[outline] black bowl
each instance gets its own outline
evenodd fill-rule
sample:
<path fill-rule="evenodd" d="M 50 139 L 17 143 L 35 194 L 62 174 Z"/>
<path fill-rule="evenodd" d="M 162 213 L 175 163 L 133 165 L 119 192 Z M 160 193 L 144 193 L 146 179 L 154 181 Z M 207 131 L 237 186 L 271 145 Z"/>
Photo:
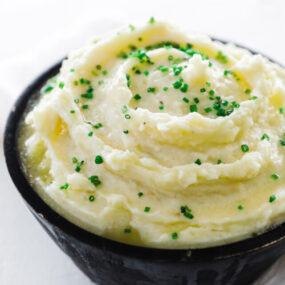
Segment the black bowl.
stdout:
<path fill-rule="evenodd" d="M 207 284 L 250 284 L 279 257 L 285 252 L 285 222 L 273 229 L 262 234 L 246 240 L 222 246 L 203 249 L 187 250 L 170 250 L 147 248 L 123 244 L 91 233 L 73 224 L 61 216 L 42 200 L 32 187 L 21 168 L 17 143 L 19 122 L 23 119 L 23 114 L 32 98 L 46 82 L 50 78 L 58 73 L 62 62 L 59 62 L 41 75 L 25 89 L 16 102 L 9 116 L 5 130 L 4 149 L 7 166 L 12 179 L 31 212 L 56 243 L 91 280 L 99 284 L 114 285 L 177 285 L 196 284 L 200 285 Z"/>

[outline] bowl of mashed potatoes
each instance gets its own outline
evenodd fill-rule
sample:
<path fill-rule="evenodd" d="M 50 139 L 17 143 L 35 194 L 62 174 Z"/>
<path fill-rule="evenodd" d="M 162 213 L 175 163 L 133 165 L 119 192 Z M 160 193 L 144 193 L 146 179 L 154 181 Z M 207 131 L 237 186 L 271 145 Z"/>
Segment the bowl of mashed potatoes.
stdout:
<path fill-rule="evenodd" d="M 207 36 L 186 32 L 165 22 L 155 21 L 152 17 L 146 24 L 126 27 L 119 32 L 88 43 L 36 79 L 19 98 L 8 120 L 5 135 L 5 152 L 7 164 L 12 178 L 31 211 L 57 243 L 92 280 L 102 284 L 228 284 L 247 284 L 284 252 L 285 190 L 284 160 L 285 156 L 285 69 L 265 57 L 233 44 L 214 40 Z"/>

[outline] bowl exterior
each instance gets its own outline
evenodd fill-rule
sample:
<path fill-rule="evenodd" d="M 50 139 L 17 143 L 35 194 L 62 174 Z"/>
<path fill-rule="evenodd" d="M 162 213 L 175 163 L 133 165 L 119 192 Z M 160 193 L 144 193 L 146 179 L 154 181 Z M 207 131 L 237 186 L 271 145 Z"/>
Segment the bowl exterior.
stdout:
<path fill-rule="evenodd" d="M 116 252 L 103 240 L 100 244 L 96 246 L 83 242 L 75 237 L 66 233 L 59 228 L 49 223 L 42 215 L 37 213 L 29 206 L 30 209 L 39 222 L 54 241 L 91 280 L 97 284 L 104 285 L 189 285 L 197 284 L 198 285 L 217 285 L 232 284 L 241 285 L 250 284 L 267 268 L 285 252 L 285 239 L 271 247 L 265 247 L 255 251 L 233 256 L 226 256 L 215 259 L 192 260 L 190 249 L 188 252 L 188 257 L 184 256 L 179 259 L 167 260 L 158 256 L 150 256 L 144 259 L 124 255 L 123 248 L 118 247 Z"/>

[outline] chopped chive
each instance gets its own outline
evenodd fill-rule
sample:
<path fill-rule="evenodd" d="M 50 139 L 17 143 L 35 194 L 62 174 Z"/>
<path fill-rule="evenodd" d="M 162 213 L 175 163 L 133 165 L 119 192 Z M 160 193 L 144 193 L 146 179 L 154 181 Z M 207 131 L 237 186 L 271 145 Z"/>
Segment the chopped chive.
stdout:
<path fill-rule="evenodd" d="M 151 208 L 147 206 L 146 208 L 145 206 L 144 212 L 149 212 Z"/>
<path fill-rule="evenodd" d="M 159 66 L 158 69 L 159 70 L 162 72 L 168 72 L 169 71 L 169 67 L 165 66 L 166 67 L 162 66 Z"/>
<path fill-rule="evenodd" d="M 121 108 L 122 113 L 126 113 L 128 111 L 128 107 L 125 105 L 124 104 Z"/>
<path fill-rule="evenodd" d="M 92 202 L 96 201 L 95 200 L 95 199 L 94 195 L 90 195 L 89 197 L 89 201 Z"/>
<path fill-rule="evenodd" d="M 124 130 L 123 133 L 128 134 L 130 132 L 128 130 Z"/>
<path fill-rule="evenodd" d="M 103 159 L 101 155 L 97 155 L 95 158 L 95 164 L 102 164 L 103 163 Z"/>
<path fill-rule="evenodd" d="M 77 86 L 78 85 L 78 81 L 76 80 L 73 82 L 74 86 Z"/>
<path fill-rule="evenodd" d="M 132 118 L 131 117 L 129 114 L 125 114 L 125 118 L 128 119 Z"/>
<path fill-rule="evenodd" d="M 249 100 L 255 100 L 259 98 L 257 96 L 253 96 L 248 99 Z"/>
<path fill-rule="evenodd" d="M 200 102 L 198 98 L 196 97 L 195 96 L 194 101 L 197 105 L 199 102 Z"/>
<path fill-rule="evenodd" d="M 271 173 L 271 178 L 274 180 L 278 180 L 279 179 L 279 175 L 274 173 L 272 175 Z"/>
<path fill-rule="evenodd" d="M 88 180 L 95 186 L 99 186 L 101 183 L 101 182 L 98 176 L 94 175 L 89 177 L 88 176 Z"/>
<path fill-rule="evenodd" d="M 283 139 L 280 140 L 280 145 L 283 146 L 285 146 L 285 140 Z"/>
<path fill-rule="evenodd" d="M 82 165 L 83 167 L 84 161 L 80 161 L 82 162 L 78 162 L 75 168 L 76 173 L 77 172 L 80 172 L 81 168 Z"/>
<path fill-rule="evenodd" d="M 269 134 L 264 133 L 261 138 L 261 140 L 265 140 L 265 139 L 269 141 L 270 139 L 268 135 Z"/>
<path fill-rule="evenodd" d="M 180 89 L 181 92 L 186 93 L 188 90 L 188 84 L 184 83 L 182 87 Z"/>
<path fill-rule="evenodd" d="M 178 81 L 177 81 L 172 84 L 175 89 L 179 89 L 182 85 L 182 82 Z"/>
<path fill-rule="evenodd" d="M 134 26 L 130 24 L 129 27 L 132 32 L 133 30 L 134 32 L 135 28 Z"/>
<path fill-rule="evenodd" d="M 206 89 L 205 88 L 201 88 L 200 91 L 202 93 L 206 92 Z"/>
<path fill-rule="evenodd" d="M 144 195 L 143 192 L 139 192 L 138 195 L 138 197 L 142 197 Z"/>
<path fill-rule="evenodd" d="M 53 91 L 53 87 L 52 86 L 48 86 L 44 91 L 44 93 L 49 93 L 52 89 Z"/>
<path fill-rule="evenodd" d="M 198 158 L 195 162 L 195 164 L 200 165 L 202 164 L 201 160 Z"/>
<path fill-rule="evenodd" d="M 241 205 L 238 205 L 237 209 L 238 207 L 238 210 L 243 210 L 245 208 Z"/>
<path fill-rule="evenodd" d="M 71 68 L 73 69 L 70 69 L 70 72 L 75 72 L 75 69 Z"/>
<path fill-rule="evenodd" d="M 73 114 L 75 113 L 75 110 L 70 110 L 70 113 Z"/>
<path fill-rule="evenodd" d="M 276 196 L 275 195 L 271 195 L 269 198 L 269 202 L 271 203 L 275 201 L 276 200 Z"/>
<path fill-rule="evenodd" d="M 242 145 L 241 146 L 241 150 L 244 152 L 248 152 L 249 150 L 249 149 L 248 145 L 244 144 Z"/>
<path fill-rule="evenodd" d="M 130 87 L 130 75 L 128 74 L 126 74 L 127 84 L 128 87 Z"/>
<path fill-rule="evenodd" d="M 85 110 L 88 109 L 89 106 L 86 104 L 87 105 L 83 105 L 82 108 L 83 109 Z"/>
<path fill-rule="evenodd" d="M 92 136 L 93 134 L 93 132 L 89 132 L 88 135 L 88 136 Z"/>
<path fill-rule="evenodd" d="M 207 113 L 208 113 L 212 111 L 212 108 L 210 107 L 208 107 L 203 110 Z"/>
<path fill-rule="evenodd" d="M 147 92 L 152 93 L 154 93 L 156 91 L 155 87 L 149 87 L 148 89 L 147 87 Z"/>
<path fill-rule="evenodd" d="M 77 163 L 78 161 L 79 160 L 75 157 L 72 158 L 72 163 Z"/>
<path fill-rule="evenodd" d="M 98 129 L 104 126 L 103 125 L 102 123 L 98 123 L 94 125 L 93 128 Z"/>
<path fill-rule="evenodd" d="M 245 88 L 245 94 L 250 94 L 251 93 L 251 89 L 247 88 L 246 90 Z"/>
<path fill-rule="evenodd" d="M 79 99 L 77 98 L 75 98 L 74 101 L 77 105 L 79 103 Z"/>
<path fill-rule="evenodd" d="M 87 99 L 92 99 L 93 98 L 93 94 L 91 93 L 85 93 L 80 95 L 82 96 L 80 97 Z"/>
<path fill-rule="evenodd" d="M 63 89 L 64 85 L 64 82 L 60 82 L 59 84 L 59 88 Z"/>
<path fill-rule="evenodd" d="M 168 58 L 169 61 L 172 61 L 173 60 L 173 56 L 171 55 L 169 55 Z"/>
<path fill-rule="evenodd" d="M 178 66 L 173 66 L 173 71 L 175 76 L 178 76 L 182 71 L 182 67 L 181 66 L 177 67 Z"/>
<path fill-rule="evenodd" d="M 281 114 L 285 113 L 284 112 L 283 108 L 279 108 L 279 113 Z"/>
<path fill-rule="evenodd" d="M 149 71 L 145 70 L 147 71 L 144 71 L 145 76 L 148 76 L 149 75 Z"/>
<path fill-rule="evenodd" d="M 211 83 L 210 82 L 206 82 L 206 84 L 209 88 L 211 85 Z"/>
<path fill-rule="evenodd" d="M 212 88 L 209 92 L 209 94 L 213 96 L 215 93 L 215 92 Z"/>
<path fill-rule="evenodd" d="M 228 61 L 227 57 L 224 55 L 222 51 L 218 51 L 218 52 L 215 58 L 216 60 L 224 64 L 226 64 Z"/>
<path fill-rule="evenodd" d="M 167 91 L 168 89 L 168 87 L 164 87 L 163 90 L 163 91 Z"/>
<path fill-rule="evenodd" d="M 138 94 L 136 94 L 133 98 L 136 100 L 140 100 L 141 98 L 142 97 Z"/>
<path fill-rule="evenodd" d="M 67 183 L 63 184 L 65 185 L 60 186 L 60 189 L 66 190 L 67 188 L 68 190 L 69 184 Z"/>
<path fill-rule="evenodd" d="M 219 158 L 217 161 L 217 164 L 221 164 L 222 162 L 221 158 L 220 160 Z"/>
<path fill-rule="evenodd" d="M 103 70 L 102 73 L 104 76 L 108 74 L 108 71 L 107 70 Z"/>
<path fill-rule="evenodd" d="M 197 105 L 190 105 L 190 112 L 197 112 Z"/>
<path fill-rule="evenodd" d="M 129 228 L 125 228 L 124 231 L 124 233 L 131 233 L 131 229 Z"/>
<path fill-rule="evenodd" d="M 184 96 L 182 100 L 186 103 L 189 103 L 189 99 L 185 97 Z"/>
<path fill-rule="evenodd" d="M 161 104 L 158 108 L 160 109 L 158 110 L 163 110 L 164 108 L 163 104 L 162 106 Z"/>
<path fill-rule="evenodd" d="M 180 209 L 180 211 L 186 218 L 193 219 L 194 217 L 191 212 L 192 212 L 190 208 L 186 205 L 185 206 L 181 206 Z"/>
<path fill-rule="evenodd" d="M 171 235 L 172 239 L 174 240 L 178 239 L 178 233 L 177 232 L 173 232 Z"/>
<path fill-rule="evenodd" d="M 153 24 L 155 21 L 154 17 L 151 17 L 149 21 L 150 24 Z"/>

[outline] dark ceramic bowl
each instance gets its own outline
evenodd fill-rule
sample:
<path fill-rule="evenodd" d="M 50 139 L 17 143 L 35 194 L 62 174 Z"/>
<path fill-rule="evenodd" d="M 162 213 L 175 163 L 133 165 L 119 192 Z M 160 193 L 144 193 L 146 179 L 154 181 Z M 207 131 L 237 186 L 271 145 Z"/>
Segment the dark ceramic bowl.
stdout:
<path fill-rule="evenodd" d="M 30 210 L 45 230 L 55 242 L 91 280 L 99 284 L 110 285 L 179 285 L 196 284 L 200 285 L 207 284 L 237 284 L 242 285 L 251 283 L 280 256 L 285 252 L 285 223 L 265 233 L 243 241 L 223 246 L 203 249 L 187 250 L 169 250 L 146 248 L 128 245 L 113 241 L 91 233 L 73 224 L 61 216 L 42 200 L 31 186 L 20 165 L 20 159 L 17 146 L 18 130 L 19 123 L 23 118 L 23 114 L 32 98 L 46 82 L 50 78 L 58 73 L 62 62 L 59 62 L 41 75 L 32 83 L 26 89 L 17 100 L 11 112 L 7 122 L 5 133 L 4 148 L 7 166 L 13 181 Z"/>

